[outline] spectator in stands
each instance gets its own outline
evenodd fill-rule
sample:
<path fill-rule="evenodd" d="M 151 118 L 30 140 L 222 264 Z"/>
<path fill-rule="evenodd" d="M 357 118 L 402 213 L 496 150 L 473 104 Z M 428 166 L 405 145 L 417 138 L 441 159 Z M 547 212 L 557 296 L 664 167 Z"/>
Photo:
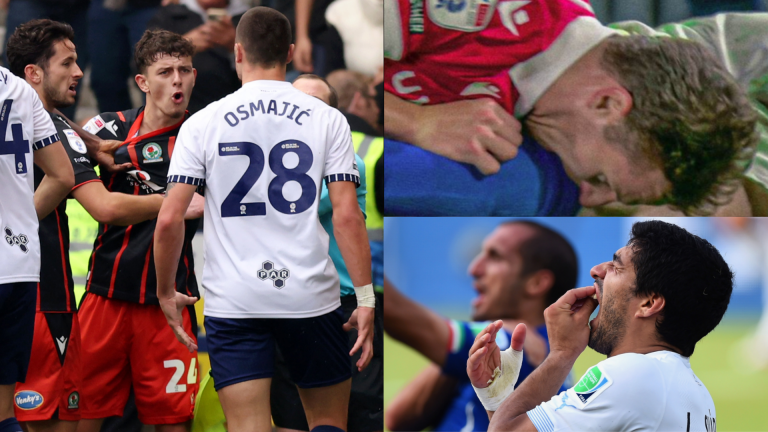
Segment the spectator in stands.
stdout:
<path fill-rule="evenodd" d="M 6 29 L 3 46 L 7 46 L 8 39 L 18 25 L 34 19 L 46 18 L 70 24 L 75 33 L 74 43 L 78 51 L 77 65 L 84 72 L 88 62 L 87 38 L 88 32 L 87 11 L 91 0 L 0 0 L 0 7 L 7 10 Z M 74 105 L 61 109 L 65 116 L 71 119 L 75 119 L 75 110 L 82 86 L 78 81 L 76 101 Z M 8 66 L 8 61 L 4 52 L 3 55 L 4 65 Z"/>
<path fill-rule="evenodd" d="M 337 30 L 326 21 L 326 11 L 334 0 L 295 0 L 295 47 L 293 61 L 293 66 L 296 71 L 309 73 L 313 73 L 324 78 L 332 70 L 345 68 L 342 40 Z M 383 38 L 380 45 L 383 45 Z M 379 57 L 383 59 L 383 54 Z"/>
<path fill-rule="evenodd" d="M 158 28 L 182 34 L 195 45 L 196 51 L 193 62 L 198 74 L 188 108 L 191 115 L 210 104 L 239 89 L 241 85 L 234 68 L 233 51 L 236 25 L 243 13 L 249 9 L 245 0 L 180 0 L 178 4 L 169 5 L 161 8 L 149 22 L 148 28 L 153 29 Z M 212 8 L 226 9 L 227 15 L 222 17 L 210 13 Z"/>
<path fill-rule="evenodd" d="M 176 2 L 179 0 L 92 0 L 88 15 L 88 49 L 90 57 L 98 60 L 91 65 L 91 87 L 97 99 L 99 112 L 115 112 L 133 106 L 129 92 L 129 77 L 132 83 L 135 70 L 133 64 L 133 48 L 146 30 L 148 21 L 156 12 L 162 3 Z"/>
<path fill-rule="evenodd" d="M 329 74 L 327 78 L 329 83 L 337 90 L 339 99 L 339 110 L 346 116 L 352 130 L 375 136 L 382 136 L 382 130 L 379 123 L 380 112 L 370 78 L 360 73 L 347 70 L 336 70 Z"/>
<path fill-rule="evenodd" d="M 383 0 L 335 0 L 328 8 L 325 14 L 325 18 L 330 25 L 334 26 L 340 35 L 343 42 L 344 58 L 347 69 L 373 76 L 383 64 L 384 31 L 383 26 Z"/>

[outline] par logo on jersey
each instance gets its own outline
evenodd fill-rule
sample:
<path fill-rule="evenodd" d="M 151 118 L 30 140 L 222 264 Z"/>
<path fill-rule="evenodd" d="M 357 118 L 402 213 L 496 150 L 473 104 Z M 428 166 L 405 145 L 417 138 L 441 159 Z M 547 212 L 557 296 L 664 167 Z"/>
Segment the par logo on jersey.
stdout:
<path fill-rule="evenodd" d="M 608 375 L 596 365 L 591 368 L 585 373 L 577 384 L 572 389 L 578 398 L 585 406 L 592 400 L 612 384 L 612 381 Z"/>
<path fill-rule="evenodd" d="M 278 270 L 271 261 L 266 261 L 262 263 L 262 268 L 257 271 L 257 277 L 263 281 L 269 278 L 272 282 L 274 287 L 281 290 L 285 285 L 286 281 L 290 276 L 290 271 L 285 268 Z"/>
<path fill-rule="evenodd" d="M 33 391 L 26 390 L 16 393 L 14 397 L 14 401 L 16 405 L 19 409 L 26 410 L 30 410 L 35 409 L 41 406 L 44 400 L 43 396 L 40 393 Z"/>
<path fill-rule="evenodd" d="M 85 143 L 73 129 L 64 129 L 63 131 L 71 148 L 77 152 L 81 154 L 86 154 L 87 150 Z"/>
<path fill-rule="evenodd" d="M 160 146 L 156 143 L 152 142 L 147 144 L 143 148 L 142 153 L 144 157 L 144 163 L 163 162 L 162 154 L 162 150 Z"/>
<path fill-rule="evenodd" d="M 24 234 L 14 235 L 12 229 L 6 226 L 4 230 L 5 234 L 5 240 L 11 247 L 19 245 L 21 251 L 25 253 L 29 252 L 29 248 L 27 245 L 29 241 L 28 237 Z"/>

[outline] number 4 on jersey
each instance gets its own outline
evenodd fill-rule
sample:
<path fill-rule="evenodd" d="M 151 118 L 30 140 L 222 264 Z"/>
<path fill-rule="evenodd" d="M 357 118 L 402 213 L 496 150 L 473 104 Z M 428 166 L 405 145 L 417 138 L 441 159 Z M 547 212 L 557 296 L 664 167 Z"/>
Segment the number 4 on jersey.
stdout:
<path fill-rule="evenodd" d="M 17 174 L 26 174 L 27 170 L 25 154 L 29 153 L 29 142 L 24 139 L 22 125 L 19 123 L 11 124 L 12 138 L 11 142 L 6 140 L 6 134 L 11 108 L 14 100 L 9 99 L 4 101 L 0 110 L 0 132 L 2 135 L 0 138 L 0 155 L 8 155 L 13 154 L 15 157 L 15 170 Z"/>

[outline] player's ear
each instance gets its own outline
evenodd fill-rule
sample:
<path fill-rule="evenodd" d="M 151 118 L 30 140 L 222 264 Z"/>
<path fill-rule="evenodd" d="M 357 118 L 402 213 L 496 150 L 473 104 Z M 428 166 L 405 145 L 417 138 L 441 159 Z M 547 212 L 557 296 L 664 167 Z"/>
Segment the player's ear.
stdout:
<path fill-rule="evenodd" d="M 244 58 L 244 51 L 242 45 L 242 44 L 236 42 L 234 47 L 235 61 L 237 63 L 242 63 Z"/>
<path fill-rule="evenodd" d="M 663 310 L 665 306 L 665 301 L 664 297 L 657 293 L 653 293 L 640 296 L 641 301 L 638 309 L 635 314 L 636 317 L 641 318 L 650 318 L 659 315 Z"/>
<path fill-rule="evenodd" d="M 613 124 L 619 122 L 628 115 L 632 108 L 633 102 L 632 95 L 623 86 L 616 84 L 602 87 L 596 90 L 588 101 L 588 110 L 594 119 L 603 124 Z"/>
<path fill-rule="evenodd" d="M 290 44 L 288 54 L 286 60 L 286 65 L 290 63 L 292 61 L 294 52 L 295 44 Z"/>
<path fill-rule="evenodd" d="M 537 271 L 528 277 L 525 283 L 525 291 L 528 296 L 533 297 L 544 297 L 551 288 L 554 283 L 554 274 L 549 269 L 542 269 Z"/>
<path fill-rule="evenodd" d="M 44 74 L 44 73 L 40 67 L 36 65 L 30 64 L 25 66 L 24 70 L 25 74 L 25 80 L 35 84 L 41 84 Z"/>
<path fill-rule="evenodd" d="M 146 76 L 142 74 L 137 74 L 135 77 L 135 81 L 140 89 L 145 93 L 149 93 L 149 88 L 147 84 Z"/>

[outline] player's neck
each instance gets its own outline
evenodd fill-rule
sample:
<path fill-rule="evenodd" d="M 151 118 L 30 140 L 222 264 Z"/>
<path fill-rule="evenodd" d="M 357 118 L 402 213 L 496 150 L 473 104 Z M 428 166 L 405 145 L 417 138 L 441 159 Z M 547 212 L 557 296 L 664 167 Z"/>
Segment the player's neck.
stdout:
<path fill-rule="evenodd" d="M 183 116 L 178 118 L 171 117 L 163 113 L 158 109 L 148 103 L 144 110 L 144 114 L 139 131 L 139 135 L 142 135 L 161 129 L 174 125 L 182 120 Z"/>
<path fill-rule="evenodd" d="M 243 85 L 249 82 L 262 80 L 285 81 L 286 71 L 285 65 L 267 69 L 255 66 L 243 65 L 242 74 L 242 78 L 241 80 Z"/>

